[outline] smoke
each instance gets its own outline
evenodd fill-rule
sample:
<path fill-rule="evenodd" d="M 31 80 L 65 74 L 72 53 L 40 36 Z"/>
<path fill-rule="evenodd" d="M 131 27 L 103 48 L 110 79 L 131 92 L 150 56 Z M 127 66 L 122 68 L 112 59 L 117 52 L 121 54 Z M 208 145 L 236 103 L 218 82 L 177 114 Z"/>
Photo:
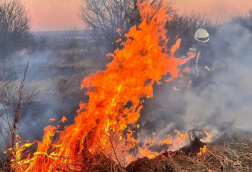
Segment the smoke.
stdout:
<path fill-rule="evenodd" d="M 216 55 L 216 61 L 213 69 L 214 75 L 213 80 L 213 84 L 208 85 L 200 94 L 194 94 L 191 92 L 187 92 L 185 98 L 190 112 L 186 114 L 186 118 L 192 116 L 195 122 L 190 123 L 186 123 L 188 127 L 193 127 L 193 125 L 199 124 L 222 130 L 226 127 L 230 126 L 246 130 L 252 130 L 251 121 L 251 108 L 252 98 L 251 96 L 252 92 L 250 88 L 252 83 L 251 57 L 252 51 L 248 45 L 251 45 L 252 41 L 252 35 L 248 28 L 244 27 L 237 20 L 229 23 L 219 26 L 216 33 L 212 36 L 211 45 Z"/>
<path fill-rule="evenodd" d="M 252 43 L 252 35 L 250 30 L 237 21 L 233 21 L 228 23 L 217 26 L 215 31 L 210 35 L 211 39 L 209 43 L 216 56 L 215 59 L 215 63 L 212 72 L 213 76 L 212 80 L 205 78 L 208 84 L 185 90 L 183 89 L 176 91 L 172 88 L 182 83 L 177 82 L 165 83 L 159 86 L 155 86 L 154 91 L 154 97 L 151 99 L 147 99 L 139 122 L 143 124 L 143 130 L 148 130 L 148 135 L 155 131 L 161 140 L 168 134 L 173 134 L 175 129 L 185 132 L 192 129 L 203 129 L 212 130 L 212 133 L 216 133 L 216 131 L 225 131 L 231 128 L 235 128 L 239 129 L 248 130 L 252 130 L 252 105 L 251 107 L 252 101 L 252 64 L 252 51 L 251 47 Z"/>
<path fill-rule="evenodd" d="M 232 124 L 233 127 L 248 130 L 252 130 L 251 121 L 251 108 L 252 98 L 251 96 L 252 92 L 250 88 L 252 83 L 251 57 L 252 51 L 249 46 L 252 42 L 252 35 L 248 28 L 243 26 L 238 21 L 234 21 L 227 24 L 222 25 L 218 28 L 216 33 L 212 37 L 211 44 L 217 57 L 213 71 L 215 70 L 213 81 L 214 84 L 210 85 L 198 95 L 185 95 L 189 106 L 196 111 L 199 116 L 200 122 L 204 122 L 206 126 L 222 129 L 227 123 Z M 210 109 L 214 110 L 211 112 L 208 110 Z M 195 101 L 189 101 L 191 100 L 197 100 Z"/>
<path fill-rule="evenodd" d="M 139 120 L 141 137 L 152 136 L 152 132 L 157 133 L 158 138 L 162 140 L 167 138 L 167 134 L 178 135 L 173 131 L 176 129 L 184 133 L 193 128 L 204 129 L 209 129 L 213 131 L 224 131 L 232 127 L 250 130 L 252 129 L 252 120 L 251 116 L 252 108 L 252 92 L 251 88 L 252 84 L 251 58 L 252 54 L 252 37 L 251 31 L 238 22 L 231 22 L 217 27 L 215 32 L 211 34 L 210 46 L 216 55 L 216 59 L 213 70 L 213 80 L 200 91 L 196 88 L 192 89 L 175 91 L 172 87 L 180 85 L 180 82 L 172 82 L 168 83 L 164 82 L 160 85 L 156 85 L 154 89 L 154 97 L 146 100 L 144 109 L 141 112 L 141 116 Z M 34 115 L 34 117 L 23 119 L 19 126 L 19 134 L 25 140 L 40 140 L 43 134 L 43 128 L 49 124 L 54 124 L 47 121 L 51 118 L 57 119 L 54 121 L 59 121 L 63 116 L 67 116 L 70 124 L 73 120 L 80 100 L 86 101 L 81 97 L 63 97 L 60 91 L 67 91 L 68 87 L 63 85 L 75 82 L 73 89 L 79 90 L 80 83 L 83 77 L 71 79 L 71 75 L 86 69 L 80 68 L 74 68 L 80 61 L 72 65 L 73 68 L 60 67 L 61 64 L 66 62 L 60 58 L 63 56 L 50 50 L 48 51 L 38 51 L 29 55 L 19 55 L 14 61 L 17 66 L 22 66 L 29 61 L 29 65 L 27 79 L 27 84 L 29 88 L 36 88 L 35 101 L 26 108 L 24 117 L 29 117 Z M 15 73 L 21 73 L 24 68 L 20 67 L 15 69 Z M 59 87 L 60 80 L 62 80 L 62 87 Z M 81 56 L 79 53 L 73 56 Z M 79 95 L 83 95 L 82 90 Z M 75 96 L 79 91 L 72 95 Z M 95 68 L 91 72 L 95 72 Z M 87 74 L 91 73 L 90 70 Z"/>
<path fill-rule="evenodd" d="M 40 50 L 34 49 L 36 50 L 25 49 L 13 55 L 8 63 L 6 67 L 10 69 L 8 74 L 11 73 L 11 78 L 13 82 L 12 86 L 8 88 L 9 98 L 7 102 L 3 102 L 9 110 L 9 119 L 12 124 L 13 108 L 16 102 L 12 98 L 14 91 L 18 89 L 20 85 L 20 79 L 22 79 L 24 73 L 24 69 L 27 63 L 29 63 L 27 75 L 25 81 L 25 91 L 23 92 L 25 96 L 33 94 L 32 102 L 26 102 L 24 97 L 24 105 L 25 107 L 22 119 L 18 126 L 19 130 L 17 134 L 20 135 L 23 140 L 41 140 L 44 132 L 44 127 L 51 125 L 56 125 L 58 121 L 60 121 L 63 116 L 66 116 L 68 120 L 65 124 L 66 125 L 73 122 L 80 100 L 85 101 L 83 92 L 80 88 L 81 79 L 83 79 L 81 75 L 85 69 L 81 62 L 69 61 L 69 59 L 82 57 L 82 52 L 78 54 L 74 50 L 75 47 L 66 47 L 71 43 L 72 40 L 59 41 L 57 42 L 53 39 L 55 42 L 51 43 L 49 39 L 45 44 L 50 47 Z M 0 114 L 1 119 L 7 119 L 7 115 L 4 112 Z M 5 128 L 9 126 L 7 125 L 8 124 L 1 122 L 0 127 Z M 5 143 L 4 139 L 0 135 L 0 144 L 4 145 Z M 60 39 L 62 40 L 66 36 L 63 32 Z M 55 122 L 48 122 L 51 118 L 55 119 Z M 60 42 L 64 47 L 57 47 Z M 2 90 L 6 91 L 7 87 L 4 87 Z M 10 129 L 8 128 L 7 129 L 4 134 L 6 137 L 6 131 Z M 3 145 L 0 150 L 5 148 Z M 14 97 L 18 97 L 17 93 Z"/>

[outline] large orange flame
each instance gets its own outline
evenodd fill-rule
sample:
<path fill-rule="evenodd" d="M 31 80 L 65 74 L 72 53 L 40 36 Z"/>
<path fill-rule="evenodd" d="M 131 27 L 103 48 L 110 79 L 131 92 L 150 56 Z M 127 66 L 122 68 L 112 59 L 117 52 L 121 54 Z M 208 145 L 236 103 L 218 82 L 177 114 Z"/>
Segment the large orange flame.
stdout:
<path fill-rule="evenodd" d="M 143 104 L 142 98 L 146 97 L 148 98 L 153 96 L 153 85 L 156 81 L 158 84 L 163 75 L 170 73 L 171 78 L 178 78 L 179 66 L 194 56 L 192 56 L 187 59 L 179 59 L 172 56 L 180 45 L 180 39 L 178 39 L 176 44 L 168 52 L 167 45 L 166 31 L 164 28 L 166 21 L 171 19 L 172 16 L 167 16 L 167 11 L 171 8 L 166 6 L 167 2 L 163 0 L 161 5 L 156 5 L 148 1 L 145 1 L 138 4 L 141 12 L 142 22 L 139 26 L 132 27 L 127 35 L 127 41 L 123 44 L 124 48 L 120 50 L 118 49 L 112 54 L 107 55 L 113 58 L 113 61 L 107 65 L 107 69 L 103 71 L 97 71 L 95 74 L 84 79 L 80 88 L 87 88 L 87 94 L 89 97 L 89 103 L 80 102 L 80 109 L 77 111 L 78 115 L 75 119 L 75 123 L 65 128 L 64 132 L 60 132 L 57 141 L 52 141 L 51 137 L 55 135 L 56 127 L 51 126 L 47 128 L 42 142 L 39 142 L 37 151 L 34 155 L 22 160 L 20 158 L 18 162 L 13 163 L 13 167 L 18 171 L 30 171 L 34 172 L 49 171 L 61 171 L 58 169 L 81 171 L 84 159 L 82 158 L 83 150 L 87 150 L 93 154 L 99 152 L 99 149 L 111 149 L 112 144 L 116 141 L 126 139 L 129 149 L 135 146 L 138 141 L 133 138 L 130 132 L 125 136 L 124 131 L 129 130 L 128 125 L 138 121 Z M 113 136 L 113 141 L 110 140 Z"/>

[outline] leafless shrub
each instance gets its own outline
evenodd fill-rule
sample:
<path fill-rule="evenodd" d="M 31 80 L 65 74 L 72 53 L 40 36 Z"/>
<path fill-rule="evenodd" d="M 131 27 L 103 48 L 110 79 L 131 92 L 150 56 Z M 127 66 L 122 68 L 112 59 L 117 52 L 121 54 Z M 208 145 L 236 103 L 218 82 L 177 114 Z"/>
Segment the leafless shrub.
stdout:
<path fill-rule="evenodd" d="M 231 22 L 235 23 L 239 23 L 242 27 L 246 28 L 250 31 L 252 31 L 252 9 L 251 9 L 244 15 L 238 15 L 234 16 L 231 20 Z"/>
<path fill-rule="evenodd" d="M 3 164 L 7 164 L 9 165 L 3 167 L 8 169 L 10 168 L 10 165 L 9 160 L 15 156 L 15 149 L 18 136 L 19 126 L 21 120 L 23 119 L 24 115 L 24 111 L 26 107 L 33 99 L 34 94 L 34 90 L 27 90 L 25 86 L 25 80 L 27 75 L 28 67 L 28 63 L 25 67 L 24 71 L 23 76 L 22 78 L 18 80 L 21 84 L 18 86 L 12 83 L 15 81 L 9 83 L 5 85 L 8 86 L 8 84 L 12 84 L 16 87 L 10 87 L 12 88 L 12 92 L 10 93 L 12 97 L 12 100 L 4 101 L 3 102 L 4 98 L 0 103 L 1 107 L 0 112 L 0 134 L 5 144 L 2 144 L 1 150 L 2 149 L 8 150 L 6 151 L 5 157 L 2 163 Z"/>

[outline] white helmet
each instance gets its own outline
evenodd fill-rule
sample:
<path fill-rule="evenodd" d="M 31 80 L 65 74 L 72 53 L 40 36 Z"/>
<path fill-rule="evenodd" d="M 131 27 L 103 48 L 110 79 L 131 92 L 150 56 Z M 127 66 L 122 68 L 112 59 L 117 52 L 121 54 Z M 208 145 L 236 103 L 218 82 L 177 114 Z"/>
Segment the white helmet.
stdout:
<path fill-rule="evenodd" d="M 196 32 L 194 36 L 194 39 L 200 42 L 208 42 L 210 39 L 209 33 L 204 29 L 200 28 L 196 31 Z"/>

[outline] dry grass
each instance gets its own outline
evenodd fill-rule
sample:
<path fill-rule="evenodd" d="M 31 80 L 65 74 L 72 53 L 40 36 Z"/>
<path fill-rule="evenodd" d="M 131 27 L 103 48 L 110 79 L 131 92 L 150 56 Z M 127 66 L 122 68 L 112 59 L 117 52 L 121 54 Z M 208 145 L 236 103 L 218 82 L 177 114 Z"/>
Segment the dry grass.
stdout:
<path fill-rule="evenodd" d="M 252 142 L 250 138 L 250 134 L 242 132 L 230 131 L 214 142 L 207 145 L 207 149 L 206 153 L 200 156 L 199 155 L 190 157 L 183 154 L 184 153 L 179 154 L 171 153 L 167 155 L 161 155 L 153 159 L 141 158 L 133 162 L 127 166 L 124 166 L 120 161 L 123 155 L 119 153 L 117 149 L 122 149 L 117 145 L 113 150 L 115 151 L 110 150 L 108 151 L 104 150 L 99 153 L 94 155 L 89 153 L 89 151 L 83 151 L 83 169 L 84 171 L 97 172 L 174 172 L 191 172 L 195 171 L 200 172 L 216 172 L 220 171 L 239 172 L 241 171 L 248 172 L 252 171 Z M 0 169 L 0 172 L 4 171 Z"/>
<path fill-rule="evenodd" d="M 139 172 L 170 172 L 175 171 L 182 172 L 182 171 L 186 172 L 197 171 L 207 172 L 230 171 L 242 171 L 247 172 L 252 171 L 252 141 L 250 140 L 250 136 L 246 133 L 241 133 L 234 131 L 230 131 L 217 140 L 213 143 L 207 145 L 207 152 L 199 157 L 199 155 L 190 157 L 183 154 L 184 153 L 178 154 L 173 153 L 166 155 L 168 156 L 161 155 L 153 159 L 141 158 L 133 162 L 126 167 L 122 167 L 116 160 L 112 160 L 115 159 L 108 154 L 104 153 L 92 157 L 93 166 L 88 167 L 95 172 L 101 171 L 105 172 L 108 171 L 118 172 L 116 171 Z"/>
<path fill-rule="evenodd" d="M 162 156 L 157 157 L 152 160 L 144 159 L 135 161 L 127 167 L 128 171 L 136 172 L 139 171 L 150 171 L 167 171 L 169 166 L 170 171 L 203 171 L 215 171 L 248 171 L 246 172 L 252 171 L 252 142 L 247 134 L 231 131 L 227 134 L 224 135 L 213 143 L 207 145 L 207 152 L 200 156 L 189 157 L 182 154 L 170 154 L 166 157 Z M 152 164 L 152 166 L 145 166 L 142 164 Z"/>

